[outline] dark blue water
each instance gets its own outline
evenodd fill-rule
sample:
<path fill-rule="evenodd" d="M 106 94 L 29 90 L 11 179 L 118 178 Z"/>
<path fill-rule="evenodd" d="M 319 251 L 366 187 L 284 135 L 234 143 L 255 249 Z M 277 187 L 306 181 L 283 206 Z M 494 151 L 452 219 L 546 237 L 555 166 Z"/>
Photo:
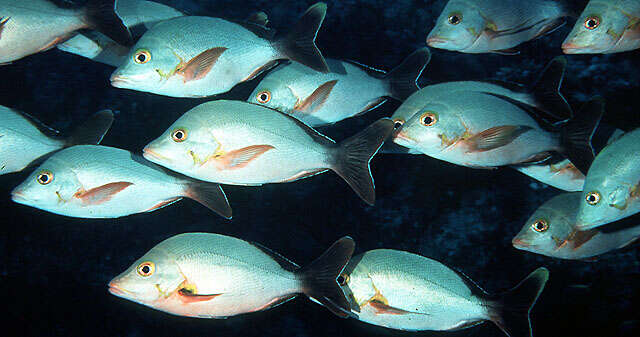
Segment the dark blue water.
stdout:
<path fill-rule="evenodd" d="M 67 218 L 12 203 L 8 194 L 29 172 L 0 176 L 0 293 L 5 331 L 18 328 L 20 335 L 94 336 L 343 336 L 503 336 L 502 332 L 490 323 L 464 331 L 408 333 L 379 328 L 353 320 L 342 320 L 302 297 L 275 309 L 222 320 L 189 319 L 170 315 L 109 295 L 106 283 L 159 242 L 178 233 L 198 231 L 219 233 L 258 242 L 301 264 L 310 262 L 339 237 L 350 234 L 357 242 L 357 252 L 379 248 L 401 249 L 437 259 L 466 273 L 490 293 L 512 287 L 536 267 L 545 266 L 551 271 L 550 281 L 532 312 L 534 336 L 640 336 L 640 250 L 635 246 L 602 256 L 597 262 L 562 261 L 518 251 L 511 247 L 511 240 L 532 212 L 542 203 L 560 192 L 510 169 L 474 170 L 419 156 L 379 155 L 371 162 L 378 195 L 375 207 L 366 206 L 337 175 L 326 174 L 289 184 L 254 187 L 225 187 L 235 214 L 232 222 L 224 220 L 189 199 L 153 213 L 111 220 L 87 220 Z M 61 130 L 105 107 L 116 112 L 116 122 L 102 144 L 138 151 L 162 132 L 185 111 L 207 100 L 177 99 L 112 88 L 107 79 L 114 69 L 55 49 L 0 67 L 0 104 L 27 111 L 53 127 Z M 327 57 L 348 59 L 389 70 L 411 52 L 421 47 L 446 1 L 394 1 L 352 0 L 327 2 L 330 8 L 317 42 Z M 606 127 L 630 130 L 640 126 L 640 51 L 613 55 L 569 56 L 569 71 L 562 91 L 574 107 L 596 93 L 607 99 Z M 423 76 L 422 84 L 456 80 L 494 78 L 530 84 L 548 61 L 561 53 L 559 46 L 574 22 L 552 34 L 522 46 L 517 56 L 463 54 L 432 49 L 433 57 Z M 240 18 L 255 10 L 268 12 L 271 26 L 285 30 L 313 1 L 158 0 L 193 14 Z M 391 115 L 399 104 L 391 102 L 371 113 L 321 130 L 336 140 L 348 137 L 378 118 Z M 258 81 L 240 85 L 220 98 L 245 99 Z"/>

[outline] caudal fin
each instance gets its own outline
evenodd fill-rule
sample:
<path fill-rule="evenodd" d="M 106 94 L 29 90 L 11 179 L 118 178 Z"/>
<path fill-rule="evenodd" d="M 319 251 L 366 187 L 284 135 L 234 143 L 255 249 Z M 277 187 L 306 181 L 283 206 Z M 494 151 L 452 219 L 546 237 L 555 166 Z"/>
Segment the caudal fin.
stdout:
<path fill-rule="evenodd" d="M 78 126 L 68 138 L 66 138 L 66 145 L 69 146 L 87 144 L 95 145 L 100 143 L 105 135 L 108 131 L 113 123 L 114 119 L 113 113 L 109 110 L 104 110 L 95 114 L 82 124 Z"/>
<path fill-rule="evenodd" d="M 375 202 L 375 190 L 374 183 L 370 168 L 370 162 L 386 140 L 394 130 L 394 122 L 390 119 L 384 118 L 367 127 L 366 129 L 338 144 L 335 154 L 334 161 L 331 168 L 346 181 L 355 192 L 366 202 L 372 206 Z"/>
<path fill-rule="evenodd" d="M 322 54 L 315 44 L 315 40 L 318 32 L 325 18 L 327 7 L 325 3 L 319 2 L 310 7 L 298 21 L 290 32 L 284 38 L 276 40 L 275 45 L 282 55 L 282 56 L 305 65 L 315 70 L 325 73 L 329 73 L 329 68 Z"/>
<path fill-rule="evenodd" d="M 577 169 L 586 175 L 595 157 L 591 142 L 594 133 L 604 113 L 604 100 L 600 97 L 595 97 L 584 105 L 576 116 L 563 127 L 561 141 L 567 156 Z"/>
<path fill-rule="evenodd" d="M 566 69 L 567 61 L 565 57 L 560 56 L 553 59 L 546 67 L 536 83 L 531 87 L 531 92 L 535 99 L 539 109 L 550 117 L 550 122 L 555 122 L 567 120 L 573 117 L 572 109 L 560 92 Z"/>
<path fill-rule="evenodd" d="M 401 64 L 386 74 L 385 79 L 389 82 L 390 88 L 390 96 L 398 100 L 404 101 L 412 94 L 419 90 L 418 80 L 431 58 L 431 54 L 429 49 L 425 47 L 417 50 L 406 58 Z"/>
<path fill-rule="evenodd" d="M 302 291 L 309 297 L 314 299 L 338 316 L 345 318 L 350 315 L 350 306 L 349 302 L 337 281 L 338 278 L 349 261 L 355 249 L 355 243 L 353 239 L 349 237 L 343 237 L 337 241 L 318 258 L 309 265 L 302 268 L 295 273 L 302 282 Z"/>
<path fill-rule="evenodd" d="M 549 272 L 546 268 L 542 267 L 537 269 L 515 287 L 491 300 L 489 306 L 489 315 L 491 320 L 506 334 L 511 337 L 528 337 L 532 336 L 530 319 L 529 315 L 531 310 L 544 288 L 549 277 Z"/>
<path fill-rule="evenodd" d="M 224 192 L 219 184 L 200 181 L 193 181 L 187 184 L 186 197 L 194 200 L 225 218 L 230 219 L 232 218 L 232 209 Z"/>
<path fill-rule="evenodd" d="M 103 32 L 102 33 L 118 43 L 125 46 L 129 46 L 133 45 L 133 39 L 130 32 L 116 12 L 116 6 L 117 0 L 88 0 L 86 7 L 86 21 L 90 28 Z"/>

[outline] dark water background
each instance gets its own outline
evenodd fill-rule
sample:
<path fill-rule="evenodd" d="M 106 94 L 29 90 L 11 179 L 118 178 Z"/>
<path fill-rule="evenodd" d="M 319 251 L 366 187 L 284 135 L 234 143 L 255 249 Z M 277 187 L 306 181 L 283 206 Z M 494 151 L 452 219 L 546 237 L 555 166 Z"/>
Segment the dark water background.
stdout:
<path fill-rule="evenodd" d="M 157 212 L 110 220 L 87 220 L 67 218 L 12 203 L 8 194 L 29 172 L 0 176 L 0 292 L 4 335 L 10 327 L 19 329 L 22 335 L 93 336 L 444 336 L 504 336 L 492 323 L 462 331 L 409 333 L 383 329 L 352 320 L 342 320 L 302 297 L 272 310 L 221 320 L 192 319 L 168 315 L 110 295 L 105 284 L 157 243 L 178 233 L 198 231 L 215 232 L 261 243 L 301 264 L 310 262 L 339 237 L 350 234 L 357 242 L 357 253 L 376 248 L 401 249 L 433 258 L 464 272 L 489 292 L 495 292 L 513 286 L 536 267 L 545 266 L 552 272 L 549 283 L 531 314 L 535 336 L 640 336 L 640 251 L 636 246 L 605 255 L 596 262 L 562 261 L 518 251 L 511 247 L 511 240 L 537 206 L 560 192 L 509 169 L 490 171 L 468 169 L 420 156 L 379 155 L 372 162 L 378 197 L 375 208 L 366 206 L 336 174 L 326 174 L 290 184 L 269 185 L 258 188 L 229 186 L 225 188 L 235 214 L 232 222 L 224 220 L 189 199 Z M 117 112 L 115 124 L 102 144 L 138 151 L 188 109 L 207 100 L 177 99 L 112 88 L 107 80 L 113 68 L 53 49 L 0 68 L 0 104 L 29 112 L 53 127 L 63 130 L 104 107 Z M 317 42 L 327 57 L 351 59 L 388 70 L 423 43 L 446 1 L 411 1 L 352 0 L 328 2 L 328 15 Z M 569 72 L 562 92 L 575 107 L 596 93 L 607 98 L 606 125 L 629 130 L 640 126 L 640 51 L 613 55 L 569 56 Z M 560 44 L 572 27 L 573 22 L 553 34 L 521 46 L 521 55 L 513 56 L 463 54 L 432 49 L 433 58 L 423 77 L 423 84 L 457 80 L 493 78 L 530 84 L 548 61 L 561 53 Z M 313 1 L 184 0 L 180 1 L 158 0 L 190 13 L 242 19 L 255 10 L 268 12 L 272 28 L 287 29 Z M 399 104 L 390 102 L 371 114 L 321 130 L 335 139 L 347 138 L 380 116 L 389 116 Z M 258 81 L 241 85 L 221 98 L 245 99 Z"/>

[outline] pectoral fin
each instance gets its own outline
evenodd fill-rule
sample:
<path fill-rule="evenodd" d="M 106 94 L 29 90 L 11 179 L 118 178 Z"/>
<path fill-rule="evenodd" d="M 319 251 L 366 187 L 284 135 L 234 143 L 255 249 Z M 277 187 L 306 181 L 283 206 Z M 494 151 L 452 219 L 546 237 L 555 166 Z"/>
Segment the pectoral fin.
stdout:
<path fill-rule="evenodd" d="M 121 191 L 134 184 L 130 182 L 113 182 L 115 183 L 110 183 L 97 187 L 93 188 L 89 190 L 81 190 L 75 193 L 74 197 L 75 197 L 81 200 L 83 205 L 98 205 L 110 200 L 114 196 Z"/>
<path fill-rule="evenodd" d="M 530 126 L 519 126 L 507 125 L 505 126 L 501 126 L 490 128 L 479 133 L 466 140 L 470 147 L 469 152 L 483 152 L 495 149 L 506 145 L 510 143 L 522 134 L 532 129 Z"/>
<path fill-rule="evenodd" d="M 223 294 L 209 294 L 205 295 L 195 294 L 185 289 L 180 289 L 178 292 L 180 298 L 182 302 L 187 304 L 191 303 L 195 303 L 209 301 Z"/>
<path fill-rule="evenodd" d="M 232 151 L 218 157 L 214 157 L 221 169 L 237 169 L 242 168 L 249 164 L 249 163 L 268 151 L 276 147 L 269 145 L 254 145 Z"/>
<path fill-rule="evenodd" d="M 580 231 L 577 231 L 573 234 L 571 239 L 572 247 L 574 251 L 578 249 L 593 238 L 596 234 L 597 235 L 600 231 L 596 229 L 592 230 Z"/>
<path fill-rule="evenodd" d="M 333 88 L 337 84 L 338 80 L 333 80 L 325 83 L 318 87 L 311 95 L 301 102 L 295 105 L 294 110 L 299 112 L 306 113 L 311 113 L 320 109 L 327 100 Z"/>
<path fill-rule="evenodd" d="M 397 308 L 392 307 L 381 302 L 376 301 L 372 301 L 368 303 L 371 307 L 375 309 L 377 315 L 382 315 L 380 314 L 393 315 L 417 314 L 419 313 L 412 312 Z M 427 315 L 429 314 L 424 314 Z"/>
<path fill-rule="evenodd" d="M 6 23 L 10 20 L 10 17 L 0 17 L 0 39 L 2 35 L 2 32 Z"/>
<path fill-rule="evenodd" d="M 224 47 L 215 47 L 207 50 L 201 53 L 186 63 L 177 73 L 178 73 L 184 76 L 184 82 L 187 82 L 201 79 L 207 75 L 215 64 L 220 56 L 228 49 Z"/>

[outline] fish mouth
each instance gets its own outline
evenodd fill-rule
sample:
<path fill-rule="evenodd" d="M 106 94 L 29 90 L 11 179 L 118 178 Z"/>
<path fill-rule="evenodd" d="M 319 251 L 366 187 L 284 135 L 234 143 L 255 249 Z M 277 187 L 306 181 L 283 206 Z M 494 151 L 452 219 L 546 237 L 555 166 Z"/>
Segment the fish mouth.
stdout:
<path fill-rule="evenodd" d="M 576 54 L 587 53 L 591 50 L 593 50 L 593 46 L 591 45 L 579 45 L 574 43 L 568 42 L 562 44 L 562 49 L 565 54 Z"/>
<path fill-rule="evenodd" d="M 114 282 L 115 281 L 111 281 L 108 285 L 108 289 L 109 293 L 118 297 L 132 297 L 134 294 L 123 289 L 117 286 Z"/>
<path fill-rule="evenodd" d="M 432 37 L 428 37 L 426 42 L 427 44 L 428 45 L 433 47 L 437 45 L 444 44 L 449 42 L 450 41 L 446 39 L 438 36 L 434 36 Z"/>
<path fill-rule="evenodd" d="M 148 146 L 143 149 L 143 157 L 153 162 L 170 162 L 170 159 L 164 156 L 163 156 L 149 148 L 149 146 Z"/>
<path fill-rule="evenodd" d="M 412 139 L 402 134 L 402 132 L 398 132 L 393 138 L 393 142 L 399 145 L 409 147 L 409 145 L 415 144 L 415 141 Z"/>
<path fill-rule="evenodd" d="M 14 202 L 22 204 L 25 204 L 30 201 L 29 200 L 21 191 L 14 191 L 11 193 L 11 197 Z"/>
<path fill-rule="evenodd" d="M 524 249 L 532 248 L 532 245 L 522 239 L 516 237 L 512 240 L 512 244 L 515 248 Z"/>
<path fill-rule="evenodd" d="M 120 88 L 124 87 L 128 85 L 132 85 L 135 84 L 132 80 L 132 79 L 126 76 L 122 75 L 112 75 L 110 79 L 111 84 L 113 87 Z"/>

